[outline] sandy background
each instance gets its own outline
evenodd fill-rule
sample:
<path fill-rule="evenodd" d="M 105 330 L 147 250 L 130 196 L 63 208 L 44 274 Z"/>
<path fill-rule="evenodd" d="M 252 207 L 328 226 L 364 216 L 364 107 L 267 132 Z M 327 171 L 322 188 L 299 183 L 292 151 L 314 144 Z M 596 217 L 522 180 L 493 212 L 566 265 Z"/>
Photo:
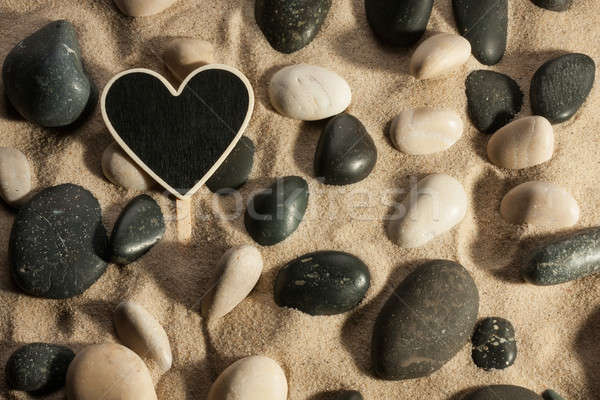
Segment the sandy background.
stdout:
<path fill-rule="evenodd" d="M 310 181 L 310 210 L 297 232 L 281 244 L 262 250 L 266 267 L 259 285 L 249 298 L 214 326 L 207 327 L 198 312 L 200 299 L 209 284 L 217 260 L 228 247 L 252 242 L 243 226 L 243 218 L 223 219 L 219 215 L 236 207 L 234 199 L 216 199 L 203 188 L 193 203 L 197 217 L 190 246 L 177 244 L 174 222 L 169 223 L 166 236 L 146 257 L 124 268 L 111 265 L 105 275 L 83 295 L 63 302 L 31 298 L 19 293 L 10 280 L 7 251 L 14 212 L 0 204 L 0 367 L 20 344 L 38 341 L 66 344 L 79 351 L 84 345 L 117 340 L 111 320 L 113 308 L 123 299 L 132 299 L 150 310 L 166 328 L 174 354 L 174 367 L 155 383 L 159 400 L 204 399 L 213 380 L 228 364 L 247 355 L 264 354 L 280 362 L 288 376 L 291 400 L 327 398 L 326 391 L 348 388 L 361 390 L 366 399 L 452 399 L 463 390 L 482 384 L 503 383 L 522 385 L 539 392 L 550 386 L 571 400 L 600 397 L 600 290 L 600 276 L 548 288 L 525 285 L 518 276 L 518 265 L 532 242 L 557 234 L 503 223 L 498 211 L 501 198 L 512 186 L 536 178 L 560 184 L 571 191 L 583 211 L 577 228 L 600 225 L 600 163 L 599 159 L 600 91 L 597 84 L 584 107 L 570 121 L 555 127 L 557 150 L 551 162 L 523 171 L 507 172 L 490 165 L 485 156 L 486 137 L 467 123 L 464 137 L 448 151 L 430 156 L 407 156 L 395 151 L 384 134 L 389 121 L 401 110 L 416 106 L 439 106 L 457 110 L 467 122 L 464 80 L 469 72 L 483 67 L 474 59 L 446 80 L 419 83 L 407 75 L 410 52 L 391 51 L 377 44 L 367 24 L 362 0 L 335 0 L 321 33 L 309 47 L 289 56 L 272 50 L 254 22 L 253 0 L 180 0 L 172 8 L 157 16 L 132 20 L 121 15 L 110 0 L 68 0 L 40 1 L 2 0 L 0 7 L 0 60 L 16 43 L 49 21 L 66 18 L 76 25 L 89 71 L 100 89 L 114 74 L 131 67 L 146 67 L 167 73 L 159 58 L 166 40 L 178 36 L 200 37 L 215 44 L 217 61 L 235 66 L 245 72 L 255 88 L 257 103 L 247 135 L 257 143 L 256 163 L 249 182 L 241 191 L 245 201 L 250 193 L 271 183 L 274 177 L 296 174 Z M 520 351 L 514 367 L 492 374 L 477 369 L 471 361 L 469 345 L 441 370 L 429 378 L 402 382 L 385 382 L 374 379 L 369 372 L 371 332 L 375 316 L 391 291 L 422 259 L 447 258 L 463 263 L 477 281 L 481 297 L 480 316 L 502 316 L 514 322 Z M 379 158 L 375 171 L 364 182 L 346 188 L 325 187 L 312 177 L 313 154 L 323 123 L 303 123 L 276 115 L 267 100 L 267 83 L 278 67 L 301 62 L 327 67 L 341 74 L 351 85 L 354 99 L 349 111 L 363 121 L 378 146 Z M 98 113 L 79 130 L 63 135 L 33 126 L 10 113 L 0 96 L 0 145 L 17 147 L 30 159 L 38 188 L 71 181 L 92 191 L 102 204 L 105 226 L 110 230 L 122 207 L 135 195 L 109 183 L 102 175 L 100 161 L 103 149 L 112 142 Z M 526 94 L 522 117 L 530 114 L 528 90 L 532 75 L 543 62 L 565 51 L 585 52 L 600 63 L 600 4 L 595 0 L 578 0 L 568 13 L 552 13 L 536 7 L 528 0 L 511 0 L 508 54 L 493 69 L 513 76 Z M 285 262 L 304 253 L 324 249 L 344 250 L 361 257 L 370 267 L 373 283 L 363 304 L 355 312 L 331 317 L 314 317 L 275 306 L 271 289 L 276 272 Z M 460 179 L 470 196 L 470 210 L 460 226 L 420 250 L 399 249 L 386 238 L 382 219 L 388 215 L 394 197 L 387 191 L 409 185 L 410 176 L 418 177 L 441 171 Z M 437 0 L 427 32 L 456 32 L 449 0 Z M 173 202 L 159 191 L 152 193 L 168 216 L 173 214 Z M 0 399 L 26 399 L 23 393 L 8 393 L 0 370 Z M 61 391 L 50 399 L 65 398 Z"/>

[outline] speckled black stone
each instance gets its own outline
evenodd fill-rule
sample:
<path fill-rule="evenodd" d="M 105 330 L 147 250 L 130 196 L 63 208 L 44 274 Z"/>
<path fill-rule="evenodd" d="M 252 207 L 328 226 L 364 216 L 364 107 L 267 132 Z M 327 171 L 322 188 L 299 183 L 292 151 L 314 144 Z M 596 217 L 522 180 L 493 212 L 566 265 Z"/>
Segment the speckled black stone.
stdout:
<path fill-rule="evenodd" d="M 565 400 L 564 398 L 554 391 L 550 389 L 548 389 L 542 393 L 542 398 L 545 400 Z"/>
<path fill-rule="evenodd" d="M 340 392 L 333 398 L 336 400 L 364 400 L 364 399 L 360 392 L 356 391 L 342 391 L 344 392 Z"/>
<path fill-rule="evenodd" d="M 532 111 L 535 115 L 540 115 L 546 118 L 553 124 L 564 122 L 572 117 L 586 100 L 593 86 L 595 79 L 595 62 L 586 54 L 570 53 L 551 60 L 542 65 L 533 76 L 530 89 L 530 95 Z"/>
<path fill-rule="evenodd" d="M 254 158 L 255 148 L 253 141 L 247 137 L 243 136 L 238 142 L 233 151 L 228 155 L 226 159 L 212 176 L 207 180 L 206 185 L 213 193 L 221 193 L 226 194 L 244 185 L 247 181 L 248 177 L 252 170 Z"/>
<path fill-rule="evenodd" d="M 552 11 L 567 11 L 571 6 L 574 0 L 532 0 L 533 3 L 539 7 Z"/>
<path fill-rule="evenodd" d="M 37 394 L 47 394 L 57 390 L 64 386 L 67 370 L 75 355 L 72 350 L 66 347 L 51 344 L 39 343 L 33 343 L 24 346 L 18 349 L 12 354 L 7 363 L 5 368 L 7 384 L 10 389 L 29 392 L 34 392 Z"/>
<path fill-rule="evenodd" d="M 165 231 L 165 225 L 163 215 L 160 206 L 149 195 L 140 195 L 131 200 L 123 210 L 115 224 L 111 235 L 110 242 L 111 259 L 116 263 L 123 265 L 131 263 L 146 254 L 162 237 Z"/>
<path fill-rule="evenodd" d="M 275 283 L 275 301 L 279 306 L 294 308 L 312 315 L 334 315 L 349 311 L 356 307 L 362 300 L 370 285 L 370 274 L 368 268 L 359 258 L 347 253 L 336 251 L 320 251 L 301 256 L 286 265 L 280 270 Z"/>
<path fill-rule="evenodd" d="M 368 22 L 375 35 L 382 43 L 393 46 L 404 47 L 408 47 L 414 44 L 421 38 L 425 31 L 430 18 L 433 5 L 433 0 L 365 0 L 365 5 Z"/>
<path fill-rule="evenodd" d="M 479 303 L 479 295 L 475 283 L 467 270 L 459 264 L 446 260 L 434 260 L 420 266 L 401 283 L 383 307 L 375 323 L 372 342 L 372 359 L 375 372 L 378 377 L 388 380 L 400 380 L 417 378 L 427 376 L 438 370 L 458 352 L 468 342 L 477 318 Z"/>
<path fill-rule="evenodd" d="M 329 121 L 320 137 L 315 154 L 314 165 L 315 173 L 318 178 L 322 178 L 325 184 L 334 185 L 344 185 L 356 183 L 366 178 L 372 172 L 377 160 L 377 150 L 373 140 L 362 123 L 354 116 L 347 114 L 340 114 Z"/>
<path fill-rule="evenodd" d="M 6 95 L 16 110 L 27 120 L 44 127 L 64 127 L 77 122 L 80 117 L 87 115 L 87 111 L 97 102 L 97 90 L 84 68 L 79 44 L 74 26 L 70 22 L 62 20 L 50 23 L 19 43 L 8 55 L 4 62 L 2 74 Z"/>
<path fill-rule="evenodd" d="M 491 317 L 481 320 L 477 325 L 472 340 L 472 356 L 473 360 L 478 367 L 485 370 L 500 369 L 504 369 L 514 364 L 517 354 L 517 346 L 514 328 L 510 321 L 497 317 Z"/>
<path fill-rule="evenodd" d="M 530 390 L 521 387 L 510 385 L 492 385 L 484 387 L 478 389 L 466 396 L 463 400 L 543 400 L 540 396 Z"/>
<path fill-rule="evenodd" d="M 64 184 L 45 189 L 32 198 L 29 203 L 22 207 L 17 215 L 12 228 L 9 245 L 12 277 L 15 282 L 25 293 L 33 296 L 57 299 L 69 298 L 81 294 L 93 284 L 105 271 L 107 267 L 106 261 L 108 240 L 102 221 L 100 205 L 93 195 L 83 187 L 71 184 Z"/>
<path fill-rule="evenodd" d="M 326 18 L 331 6 L 331 0 L 256 0 L 255 7 L 255 20 L 268 41 L 275 50 L 284 53 L 292 53 L 301 49 L 310 43 L 319 32 Z"/>
<path fill-rule="evenodd" d="M 270 187 L 258 193 L 249 201 L 245 216 L 245 226 L 247 231 L 254 240 L 261 245 L 268 246 L 281 242 L 289 236 L 297 229 L 303 218 L 307 207 L 309 194 L 307 182 L 303 178 L 296 176 L 287 176 L 276 180 Z"/>
<path fill-rule="evenodd" d="M 467 39 L 471 43 L 472 53 L 477 60 L 486 65 L 495 65 L 501 60 L 505 52 L 507 44 L 508 12 L 508 0 L 453 0 L 453 9 L 458 28 L 459 33 Z"/>
<path fill-rule="evenodd" d="M 600 271 L 600 228 L 594 228 L 567 236 L 561 239 L 541 246 L 534 250 L 521 268 L 521 273 L 525 280 L 536 285 L 553 285 L 571 281 L 596 273 Z"/>
<path fill-rule="evenodd" d="M 475 126 L 481 133 L 492 134 L 512 120 L 521 110 L 523 103 L 523 94 L 518 85 L 513 79 L 506 75 L 492 71 L 486 70 L 478 70 L 469 74 L 466 80 L 466 92 L 468 104 L 468 112 L 471 120 Z"/>

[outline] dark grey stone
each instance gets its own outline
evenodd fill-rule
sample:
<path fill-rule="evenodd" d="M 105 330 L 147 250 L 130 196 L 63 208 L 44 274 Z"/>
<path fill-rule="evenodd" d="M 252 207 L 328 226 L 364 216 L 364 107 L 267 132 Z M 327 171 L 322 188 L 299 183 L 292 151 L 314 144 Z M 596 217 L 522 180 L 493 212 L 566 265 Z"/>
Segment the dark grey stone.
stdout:
<path fill-rule="evenodd" d="M 363 397 L 360 392 L 356 391 L 345 391 L 337 394 L 337 395 L 334 400 L 364 400 Z"/>
<path fill-rule="evenodd" d="M 492 317 L 481 320 L 477 325 L 472 340 L 473 347 L 472 352 L 472 358 L 477 366 L 485 370 L 500 369 L 504 369 L 514 364 L 517 354 L 517 346 L 514 328 L 510 321 L 497 317 Z"/>
<path fill-rule="evenodd" d="M 564 398 L 554 391 L 550 389 L 548 389 L 542 393 L 542 396 L 544 400 L 565 400 Z"/>
<path fill-rule="evenodd" d="M 540 396 L 529 390 L 521 387 L 510 385 L 491 385 L 478 389 L 465 397 L 464 400 L 543 400 Z"/>
<path fill-rule="evenodd" d="M 382 43 L 393 46 L 404 47 L 408 47 L 414 44 L 421 38 L 425 31 L 430 18 L 433 5 L 433 0 L 365 0 L 365 5 L 368 22 L 375 35 Z"/>
<path fill-rule="evenodd" d="M 219 193 L 226 194 L 244 185 L 247 181 L 248 177 L 252 170 L 254 158 L 255 148 L 253 141 L 247 137 L 243 136 L 238 142 L 234 149 L 213 175 L 207 180 L 206 185 L 213 193 Z"/>
<path fill-rule="evenodd" d="M 534 4 L 542 8 L 552 11 L 567 11 L 571 6 L 574 0 L 531 0 Z"/>

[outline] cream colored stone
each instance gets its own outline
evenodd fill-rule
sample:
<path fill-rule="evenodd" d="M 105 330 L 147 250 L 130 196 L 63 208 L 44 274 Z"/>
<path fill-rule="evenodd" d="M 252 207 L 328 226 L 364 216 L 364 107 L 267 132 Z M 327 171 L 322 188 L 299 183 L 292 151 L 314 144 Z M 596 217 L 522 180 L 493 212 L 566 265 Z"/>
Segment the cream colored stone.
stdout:
<path fill-rule="evenodd" d="M 390 128 L 390 138 L 397 149 L 405 153 L 413 155 L 421 155 L 439 152 L 447 149 L 453 145 L 461 136 L 463 131 L 463 123 L 461 119 L 455 112 L 447 110 L 439 110 L 427 108 L 418 108 L 416 109 L 408 110 L 401 113 L 394 119 Z"/>
<path fill-rule="evenodd" d="M 580 210 L 576 201 L 569 192 L 557 185 L 552 183 L 539 181 L 531 181 L 519 185 L 510 190 L 503 198 L 501 204 L 501 215 L 507 222 L 515 224 L 529 224 L 544 228 L 560 229 L 570 227 L 576 224 L 579 218 Z"/>
<path fill-rule="evenodd" d="M 172 353 L 168 337 L 164 329 L 154 317 L 145 309 L 141 306 L 132 302 L 127 301 L 119 304 L 115 310 L 114 319 L 115 327 L 119 338 L 122 343 L 134 351 L 143 359 L 148 359 L 157 364 L 162 374 L 171 368 L 172 362 Z"/>
<path fill-rule="evenodd" d="M 436 237 L 448 231 L 458 224 L 465 216 L 468 203 L 467 196 L 461 183 L 451 176 L 444 174 L 432 174 L 419 181 L 410 191 L 388 224 L 388 234 L 391 240 L 403 248 L 415 248 L 423 246 Z"/>
<path fill-rule="evenodd" d="M 508 124 L 493 134 L 488 143 L 487 150 L 489 160 L 494 164 L 500 167 L 510 169 L 519 169 L 531 167 L 548 161 L 552 156 L 554 149 L 554 136 L 552 126 L 548 120 L 540 116 L 532 116 L 519 119 Z"/>
<path fill-rule="evenodd" d="M 269 87 L 269 94 L 272 106 L 281 114 L 296 119 L 309 121 L 324 119 L 343 112 L 349 105 L 351 101 L 351 89 L 347 82 L 336 73 L 321 67 L 304 64 L 299 64 L 286 67 L 278 71 L 271 80 Z"/>
<path fill-rule="evenodd" d="M 0 147 L 0 197 L 8 204 L 15 207 L 22 205 L 29 197 L 32 187 L 30 167 L 26 156 L 17 149 L 5 147 Z"/>
<path fill-rule="evenodd" d="M 214 50 L 211 43 L 203 40 L 192 38 L 178 38 L 171 41 L 168 46 L 163 55 L 163 60 L 170 71 L 179 81 L 183 81 L 189 74 L 198 68 L 205 65 L 214 63 Z"/>
<path fill-rule="evenodd" d="M 132 161 L 130 157 L 121 149 L 117 143 L 113 143 L 106 148 L 103 154 L 102 161 L 102 169 L 105 176 L 112 183 L 123 187 L 127 189 L 142 191 L 150 189 L 154 186 L 154 182 L 152 178 Z"/>
<path fill-rule="evenodd" d="M 128 16 L 135 17 L 149 16 L 160 13 L 173 5 L 178 0 L 113 0 L 122 13 Z"/>
<path fill-rule="evenodd" d="M 66 379 L 66 395 L 68 400 L 157 400 L 151 376 L 144 362 L 132 351 L 126 347 L 112 343 L 88 346 L 79 353 L 70 364 Z"/>
<path fill-rule="evenodd" d="M 217 379 L 212 386 L 208 396 L 208 400 L 286 400 L 288 391 L 287 380 L 284 372 L 278 364 L 272 359 L 262 356 L 252 356 L 237 361 L 228 367 Z"/>
<path fill-rule="evenodd" d="M 431 37 L 422 42 L 414 52 L 410 62 L 410 74 L 419 79 L 428 79 L 441 77 L 453 71 L 465 63 L 469 58 L 471 51 L 471 46 L 468 40 L 459 35 L 446 33 L 442 33 Z"/>

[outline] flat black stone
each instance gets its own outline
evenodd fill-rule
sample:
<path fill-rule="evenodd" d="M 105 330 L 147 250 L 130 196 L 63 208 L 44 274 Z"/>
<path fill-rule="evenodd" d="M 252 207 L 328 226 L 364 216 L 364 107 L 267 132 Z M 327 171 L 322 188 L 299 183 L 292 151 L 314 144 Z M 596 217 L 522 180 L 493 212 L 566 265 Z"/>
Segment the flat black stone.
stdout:
<path fill-rule="evenodd" d="M 417 378 L 427 376 L 438 370 L 457 353 L 468 341 L 476 321 L 479 307 L 479 297 L 477 288 L 468 271 L 459 264 L 446 260 L 434 260 L 421 265 L 404 280 L 390 297 L 377 318 L 373 332 L 372 347 L 372 360 L 376 375 L 387 380 L 400 380 Z"/>
<path fill-rule="evenodd" d="M 472 53 L 477 60 L 486 65 L 495 65 L 501 60 L 505 52 L 507 44 L 508 14 L 508 0 L 453 0 L 453 9 L 458 28 L 459 33 L 467 39 L 471 43 Z"/>
<path fill-rule="evenodd" d="M 356 391 L 343 391 L 345 392 L 341 392 L 336 395 L 335 400 L 364 400 L 364 399 L 360 392 Z"/>
<path fill-rule="evenodd" d="M 530 91 L 531 104 L 533 114 L 545 117 L 553 124 L 564 122 L 572 117 L 586 100 L 593 86 L 595 78 L 595 61 L 585 54 L 570 53 L 548 61 L 537 70 L 532 79 Z"/>
<path fill-rule="evenodd" d="M 492 71 L 486 70 L 473 71 L 467 78 L 466 83 L 466 92 L 468 104 L 468 110 L 471 121 L 479 131 L 488 134 L 492 134 L 512 120 L 521 110 L 523 103 L 523 94 L 518 85 L 513 79 L 506 75 Z"/>
<path fill-rule="evenodd" d="M 255 7 L 255 20 L 268 41 L 275 50 L 284 53 L 292 53 L 301 49 L 311 42 L 319 32 L 326 18 L 331 6 L 331 0 L 256 0 Z"/>
<path fill-rule="evenodd" d="M 550 389 L 548 389 L 542 393 L 542 396 L 544 400 L 565 400 L 564 398 L 554 391 Z"/>
<path fill-rule="evenodd" d="M 404 47 L 408 47 L 414 44 L 421 38 L 425 31 L 430 18 L 433 5 L 433 0 L 365 0 L 365 5 L 368 22 L 375 35 L 382 43 L 393 46 Z"/>
<path fill-rule="evenodd" d="M 477 325 L 472 340 L 473 347 L 472 352 L 472 358 L 477 366 L 485 370 L 500 369 L 504 369 L 514 364 L 517 354 L 517 347 L 514 328 L 510 321 L 498 317 L 484 318 Z"/>
<path fill-rule="evenodd" d="M 283 178 L 279 178 L 267 189 L 257 194 L 249 201 L 245 216 L 245 227 L 252 238 L 258 243 L 264 246 L 274 245 L 284 240 L 297 229 L 303 218 L 307 207 L 309 194 L 307 181 L 297 176 L 288 176 Z"/>
<path fill-rule="evenodd" d="M 367 266 L 359 259 L 351 254 L 335 251 L 320 251 L 301 256 L 286 265 L 280 270 L 275 283 L 275 301 L 279 306 L 294 308 L 312 315 L 334 315 L 349 311 L 356 307 L 363 299 L 370 285 L 370 274 Z"/>
<path fill-rule="evenodd" d="M 81 51 L 74 26 L 70 22 L 62 20 L 50 23 L 22 41 L 13 48 L 4 61 L 2 75 L 6 95 L 16 110 L 27 120 L 43 127 L 65 127 L 77 122 L 97 101 L 97 89 L 86 72 L 83 65 Z"/>
<path fill-rule="evenodd" d="M 243 136 L 238 142 L 235 148 L 212 176 L 207 180 L 206 185 L 213 193 L 221 193 L 226 194 L 242 186 L 246 183 L 253 166 L 255 147 L 253 141 L 249 138 Z"/>
<path fill-rule="evenodd" d="M 29 203 L 22 207 L 17 215 L 12 228 L 9 245 L 12 277 L 16 284 L 26 293 L 33 296 L 57 299 L 69 298 L 81 294 L 93 284 L 105 271 L 107 267 L 106 261 L 108 242 L 105 228 L 102 224 L 100 205 L 93 195 L 83 187 L 71 184 L 64 184 L 45 189 L 32 198 Z"/>
<path fill-rule="evenodd" d="M 18 349 L 12 354 L 5 367 L 6 379 L 9 389 L 30 392 L 34 392 L 41 395 L 50 393 L 59 389 L 64 386 L 67 370 L 75 355 L 72 350 L 66 347 L 51 344 L 39 343 L 33 343 L 24 346 Z"/>
<path fill-rule="evenodd" d="M 567 11 L 571 6 L 574 0 L 531 0 L 534 4 L 542 8 L 552 11 Z"/>
<path fill-rule="evenodd" d="M 530 390 L 521 387 L 510 385 L 491 385 L 476 390 L 465 397 L 464 400 L 543 400 L 540 396 Z"/>
<path fill-rule="evenodd" d="M 149 195 L 140 195 L 131 200 L 123 210 L 115 224 L 111 235 L 110 242 L 111 259 L 116 263 L 123 265 L 131 263 L 146 254 L 162 237 L 165 231 L 165 225 L 163 215 L 160 206 Z"/>
<path fill-rule="evenodd" d="M 340 114 L 329 121 L 320 137 L 315 154 L 314 167 L 316 176 L 324 179 L 324 184 L 337 185 L 344 185 L 356 183 L 366 178 L 374 168 L 377 158 L 377 150 L 373 140 L 362 123 L 352 115 L 346 114 Z"/>

